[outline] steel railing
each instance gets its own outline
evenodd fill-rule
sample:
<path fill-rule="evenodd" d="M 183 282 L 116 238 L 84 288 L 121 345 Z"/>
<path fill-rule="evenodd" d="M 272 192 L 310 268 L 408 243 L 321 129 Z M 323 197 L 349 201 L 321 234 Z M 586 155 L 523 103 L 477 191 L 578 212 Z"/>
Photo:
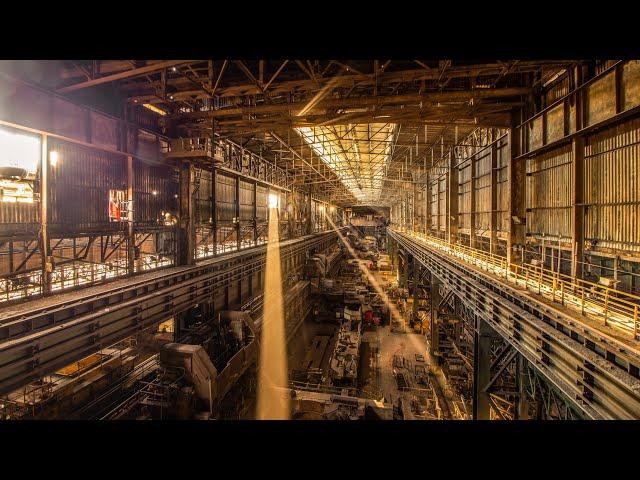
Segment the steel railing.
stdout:
<path fill-rule="evenodd" d="M 501 277 L 508 282 L 524 287 L 528 290 L 541 295 L 574 310 L 578 310 L 583 315 L 603 321 L 604 325 L 619 329 L 632 336 L 634 340 L 639 340 L 640 322 L 639 316 L 640 296 L 600 284 L 577 278 L 537 265 L 508 263 L 505 257 L 458 244 L 452 244 L 436 237 L 403 228 L 394 228 L 393 230 L 429 247 L 439 250 Z"/>

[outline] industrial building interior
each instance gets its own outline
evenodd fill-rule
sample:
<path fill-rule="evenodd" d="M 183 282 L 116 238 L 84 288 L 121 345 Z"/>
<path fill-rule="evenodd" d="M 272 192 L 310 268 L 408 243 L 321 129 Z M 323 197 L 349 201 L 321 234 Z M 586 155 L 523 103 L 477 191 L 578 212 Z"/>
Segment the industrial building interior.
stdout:
<path fill-rule="evenodd" d="M 220 59 L 208 60 L 0 60 L 0 420 L 591 420 L 640 419 L 640 60 L 574 60 Z"/>

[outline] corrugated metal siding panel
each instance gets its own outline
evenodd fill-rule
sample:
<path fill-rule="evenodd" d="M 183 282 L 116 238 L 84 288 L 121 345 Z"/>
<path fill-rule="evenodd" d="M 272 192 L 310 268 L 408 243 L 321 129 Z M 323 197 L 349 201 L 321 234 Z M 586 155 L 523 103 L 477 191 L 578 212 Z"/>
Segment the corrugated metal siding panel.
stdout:
<path fill-rule="evenodd" d="M 640 118 L 599 132 L 586 138 L 585 146 L 585 202 L 588 206 L 586 214 L 585 237 L 597 240 L 597 246 L 631 251 L 640 252 Z"/>
<path fill-rule="evenodd" d="M 212 208 L 211 210 L 212 192 L 212 172 L 204 169 L 200 171 L 200 181 L 195 196 L 195 209 L 196 219 L 195 217 L 196 224 L 209 224 L 211 221 Z"/>
<path fill-rule="evenodd" d="M 253 183 L 240 180 L 240 219 L 244 221 L 248 221 L 253 219 L 253 207 L 254 203 L 253 192 Z"/>
<path fill-rule="evenodd" d="M 0 202 L 0 232 L 5 232 L 7 233 L 28 228 L 28 226 L 23 224 L 36 224 L 39 220 L 39 206 L 37 202 L 29 203 Z"/>
<path fill-rule="evenodd" d="M 438 222 L 439 230 L 445 232 L 447 223 L 446 218 L 446 211 L 447 203 L 446 205 L 447 185 L 447 175 L 442 175 L 438 180 Z"/>
<path fill-rule="evenodd" d="M 123 224 L 116 224 L 109 222 L 108 207 L 110 189 L 127 190 L 127 175 L 126 160 L 123 156 L 64 142 L 52 140 L 50 149 L 58 152 L 59 160 L 56 166 L 50 169 L 50 190 L 49 221 L 53 229 L 66 231 L 87 228 L 107 227 L 116 229 L 123 228 Z"/>
<path fill-rule="evenodd" d="M 623 110 L 627 110 L 636 106 L 640 105 L 640 60 L 632 60 L 625 63 L 622 69 L 622 106 Z"/>
<path fill-rule="evenodd" d="M 231 222 L 235 216 L 235 179 L 236 178 L 219 173 L 216 176 L 216 202 L 217 222 Z"/>
<path fill-rule="evenodd" d="M 173 169 L 165 165 L 149 164 L 134 158 L 134 218 L 136 222 L 153 224 L 157 223 L 163 211 L 177 213 L 178 209 L 178 181 Z"/>
<path fill-rule="evenodd" d="M 587 125 L 593 125 L 615 115 L 616 110 L 615 85 L 615 76 L 613 71 L 607 74 L 586 87 L 587 104 L 586 108 L 587 112 Z"/>
<path fill-rule="evenodd" d="M 478 154 L 476 161 L 476 177 L 475 188 L 476 206 L 475 227 L 479 236 L 488 236 L 489 232 L 491 217 L 491 186 L 492 176 L 491 163 L 492 159 L 491 154 L 491 148 L 487 148 Z"/>
<path fill-rule="evenodd" d="M 146 159 L 154 160 L 158 160 L 159 147 L 157 137 L 138 129 L 138 138 L 137 149 L 134 153 L 139 156 Z"/>
<path fill-rule="evenodd" d="M 527 190 L 526 194 L 527 222 L 527 233 L 536 236 L 547 235 L 571 238 L 572 171 L 572 157 L 571 144 L 563 147 L 541 154 L 536 157 L 527 160 Z"/>
<path fill-rule="evenodd" d="M 465 230 L 470 230 L 471 226 L 470 222 L 471 218 L 471 159 L 467 159 L 463 163 L 459 165 L 458 182 L 458 227 Z"/>
<path fill-rule="evenodd" d="M 545 101 L 546 106 L 550 105 L 561 98 L 569 93 L 569 79 L 568 74 L 565 73 L 564 75 L 553 83 L 553 85 L 549 86 L 544 95 Z"/>
<path fill-rule="evenodd" d="M 268 201 L 268 188 L 263 186 L 257 185 L 257 200 L 256 198 L 257 205 L 257 219 L 263 221 L 268 221 L 268 213 L 267 209 Z"/>
<path fill-rule="evenodd" d="M 507 138 L 506 137 L 498 141 L 497 150 L 497 167 L 498 169 L 496 177 L 497 183 L 496 187 L 497 203 L 497 227 L 498 231 L 505 233 L 509 231 L 510 227 L 509 216 L 509 194 L 508 173 L 509 151 Z"/>
<path fill-rule="evenodd" d="M 438 193 L 439 183 L 437 179 L 435 180 L 431 180 L 431 196 L 430 200 L 431 204 L 429 210 L 431 214 L 431 228 L 437 231 L 439 223 L 438 210 L 440 202 L 438 200 Z"/>

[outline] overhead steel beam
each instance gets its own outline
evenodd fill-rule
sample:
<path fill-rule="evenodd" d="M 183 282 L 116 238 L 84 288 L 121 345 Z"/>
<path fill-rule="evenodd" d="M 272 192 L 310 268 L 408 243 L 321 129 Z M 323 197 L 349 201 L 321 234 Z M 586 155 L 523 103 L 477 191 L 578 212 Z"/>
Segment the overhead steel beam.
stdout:
<path fill-rule="evenodd" d="M 156 63 L 142 67 L 133 69 L 118 73 L 109 75 L 64 87 L 56 90 L 57 93 L 67 93 L 78 90 L 102 84 L 124 79 L 143 75 L 171 67 L 187 63 L 195 62 L 198 60 L 171 60 Z"/>
<path fill-rule="evenodd" d="M 471 99 L 489 99 L 513 97 L 531 94 L 532 89 L 523 87 L 514 88 L 482 89 L 459 91 L 439 92 L 390 96 L 376 96 L 341 98 L 320 99 L 309 107 L 307 102 L 259 105 L 248 107 L 237 107 L 199 112 L 193 112 L 176 115 L 176 119 L 194 119 L 257 114 L 275 113 L 293 111 L 303 111 L 306 106 L 308 111 L 316 109 L 339 108 L 352 108 L 373 106 L 396 105 L 411 103 L 432 103 L 458 101 L 465 102 Z"/>

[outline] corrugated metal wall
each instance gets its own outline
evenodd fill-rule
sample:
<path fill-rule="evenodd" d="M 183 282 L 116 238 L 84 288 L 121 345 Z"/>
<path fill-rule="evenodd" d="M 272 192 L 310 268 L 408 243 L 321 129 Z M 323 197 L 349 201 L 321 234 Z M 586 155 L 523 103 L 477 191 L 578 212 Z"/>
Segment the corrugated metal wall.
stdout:
<path fill-rule="evenodd" d="M 431 230 L 438 230 L 439 226 L 439 202 L 438 197 L 439 193 L 439 183 L 438 179 L 434 179 L 430 178 L 430 199 L 429 212 L 431 216 Z"/>
<path fill-rule="evenodd" d="M 150 164 L 134 158 L 134 219 L 136 223 L 158 224 L 162 211 L 178 213 L 178 181 L 173 168 L 165 165 L 155 164 Z"/>
<path fill-rule="evenodd" d="M 505 136 L 498 140 L 497 147 L 497 172 L 496 176 L 497 214 L 497 230 L 504 235 L 508 233 L 510 228 L 509 209 L 509 197 L 510 193 L 508 179 L 509 148 L 508 147 L 508 137 Z"/>
<path fill-rule="evenodd" d="M 438 180 L 438 224 L 440 232 L 446 232 L 447 223 L 446 219 L 447 201 L 447 181 L 448 175 L 441 175 Z"/>
<path fill-rule="evenodd" d="M 49 149 L 57 152 L 59 159 L 55 167 L 50 167 L 50 189 L 49 220 L 52 231 L 72 231 L 80 229 L 124 229 L 125 223 L 109 222 L 109 189 L 127 191 L 127 168 L 126 157 L 65 142 L 53 140 Z"/>
<path fill-rule="evenodd" d="M 472 177 L 471 175 L 472 167 L 472 159 L 468 158 L 460 163 L 458 166 L 459 170 L 458 177 L 458 226 L 462 234 L 463 233 L 470 234 L 471 228 L 471 214 L 472 210 L 471 201 Z"/>
<path fill-rule="evenodd" d="M 526 205 L 527 211 L 527 233 L 535 237 L 548 236 L 559 236 L 567 239 L 571 239 L 572 171 L 572 156 L 571 145 L 564 146 L 541 154 L 533 158 L 527 159 Z"/>
<path fill-rule="evenodd" d="M 216 206 L 217 222 L 222 223 L 231 223 L 235 215 L 235 178 L 221 173 L 217 173 L 216 178 Z"/>
<path fill-rule="evenodd" d="M 635 119 L 621 125 L 606 129 L 587 137 L 585 141 L 584 169 L 585 179 L 585 203 L 587 204 L 585 226 L 585 238 L 597 240 L 598 247 L 610 248 L 640 252 L 640 119 Z"/>
<path fill-rule="evenodd" d="M 490 232 L 491 216 L 492 209 L 491 204 L 492 170 L 492 149 L 488 147 L 479 152 L 475 157 L 476 166 L 475 169 L 476 176 L 475 187 L 475 228 L 477 236 L 489 236 Z"/>
<path fill-rule="evenodd" d="M 260 185 L 257 185 L 257 196 L 256 200 L 257 216 L 258 221 L 268 221 L 268 188 Z"/>
<path fill-rule="evenodd" d="M 240 180 L 240 219 L 243 221 L 253 221 L 253 216 L 254 194 L 253 189 L 254 187 L 252 183 L 246 181 Z"/>
<path fill-rule="evenodd" d="M 208 170 L 202 169 L 199 174 L 200 178 L 199 185 L 195 194 L 195 222 L 200 225 L 204 224 L 208 224 L 211 222 L 212 212 L 211 206 L 212 196 L 212 172 Z"/>

